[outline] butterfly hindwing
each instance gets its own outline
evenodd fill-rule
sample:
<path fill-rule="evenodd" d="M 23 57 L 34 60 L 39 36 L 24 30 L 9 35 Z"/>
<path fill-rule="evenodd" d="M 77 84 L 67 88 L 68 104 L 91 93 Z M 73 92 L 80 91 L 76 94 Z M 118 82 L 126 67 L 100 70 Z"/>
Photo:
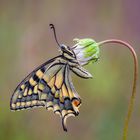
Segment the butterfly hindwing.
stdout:
<path fill-rule="evenodd" d="M 55 112 L 53 113 L 59 114 L 62 118 L 62 124 L 65 131 L 67 130 L 66 127 L 66 118 L 68 118 L 70 116 L 74 116 L 79 114 L 78 108 L 81 102 L 81 100 L 79 96 L 75 90 L 72 84 L 71 78 L 70 77 L 70 73 L 69 66 L 65 64 L 59 64 L 59 63 L 51 66 L 44 74 L 44 75 L 40 81 L 39 86 L 43 87 L 42 89 L 38 89 L 41 91 L 40 95 L 40 99 L 44 98 L 45 96 L 46 100 L 46 107 L 48 110 L 52 110 Z"/>

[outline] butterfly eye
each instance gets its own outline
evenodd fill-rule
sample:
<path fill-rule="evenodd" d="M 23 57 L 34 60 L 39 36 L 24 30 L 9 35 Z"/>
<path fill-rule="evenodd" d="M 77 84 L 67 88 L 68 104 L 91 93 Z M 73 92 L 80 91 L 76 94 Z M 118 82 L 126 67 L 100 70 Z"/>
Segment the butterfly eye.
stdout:
<path fill-rule="evenodd" d="M 64 51 L 69 50 L 67 46 L 63 44 L 59 47 L 62 48 L 60 49 Z"/>
<path fill-rule="evenodd" d="M 61 48 L 63 50 L 65 50 L 65 46 L 62 45 Z"/>

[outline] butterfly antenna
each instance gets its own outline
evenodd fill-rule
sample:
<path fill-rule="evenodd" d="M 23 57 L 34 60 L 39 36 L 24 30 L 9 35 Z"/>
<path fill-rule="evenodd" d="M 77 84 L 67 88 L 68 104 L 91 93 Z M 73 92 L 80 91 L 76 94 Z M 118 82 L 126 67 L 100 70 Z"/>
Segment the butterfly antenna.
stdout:
<path fill-rule="evenodd" d="M 55 28 L 56 27 L 52 24 L 49 24 L 50 28 L 52 29 L 54 34 L 55 40 L 59 47 L 60 47 L 60 45 L 57 39 Z"/>

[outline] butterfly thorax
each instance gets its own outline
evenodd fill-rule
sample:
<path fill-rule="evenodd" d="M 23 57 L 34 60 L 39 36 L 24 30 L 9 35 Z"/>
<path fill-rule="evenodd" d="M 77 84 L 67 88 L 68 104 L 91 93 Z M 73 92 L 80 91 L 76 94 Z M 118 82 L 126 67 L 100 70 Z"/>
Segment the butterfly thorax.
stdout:
<path fill-rule="evenodd" d="M 70 47 L 65 45 L 61 45 L 61 51 L 60 52 L 61 56 L 62 56 L 60 61 L 68 64 L 73 66 L 78 65 L 79 65 L 79 63 L 74 52 Z"/>

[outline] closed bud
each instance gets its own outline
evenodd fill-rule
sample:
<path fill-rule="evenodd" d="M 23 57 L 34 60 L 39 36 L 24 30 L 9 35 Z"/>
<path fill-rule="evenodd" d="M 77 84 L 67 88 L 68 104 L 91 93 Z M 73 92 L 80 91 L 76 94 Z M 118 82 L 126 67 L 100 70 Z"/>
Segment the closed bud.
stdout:
<path fill-rule="evenodd" d="M 77 42 L 76 43 L 72 48 L 76 55 L 77 59 L 81 65 L 85 65 L 87 64 L 96 62 L 99 58 L 99 47 L 98 43 L 96 43 L 93 39 L 87 38 L 85 39 L 75 39 L 73 40 Z"/>

